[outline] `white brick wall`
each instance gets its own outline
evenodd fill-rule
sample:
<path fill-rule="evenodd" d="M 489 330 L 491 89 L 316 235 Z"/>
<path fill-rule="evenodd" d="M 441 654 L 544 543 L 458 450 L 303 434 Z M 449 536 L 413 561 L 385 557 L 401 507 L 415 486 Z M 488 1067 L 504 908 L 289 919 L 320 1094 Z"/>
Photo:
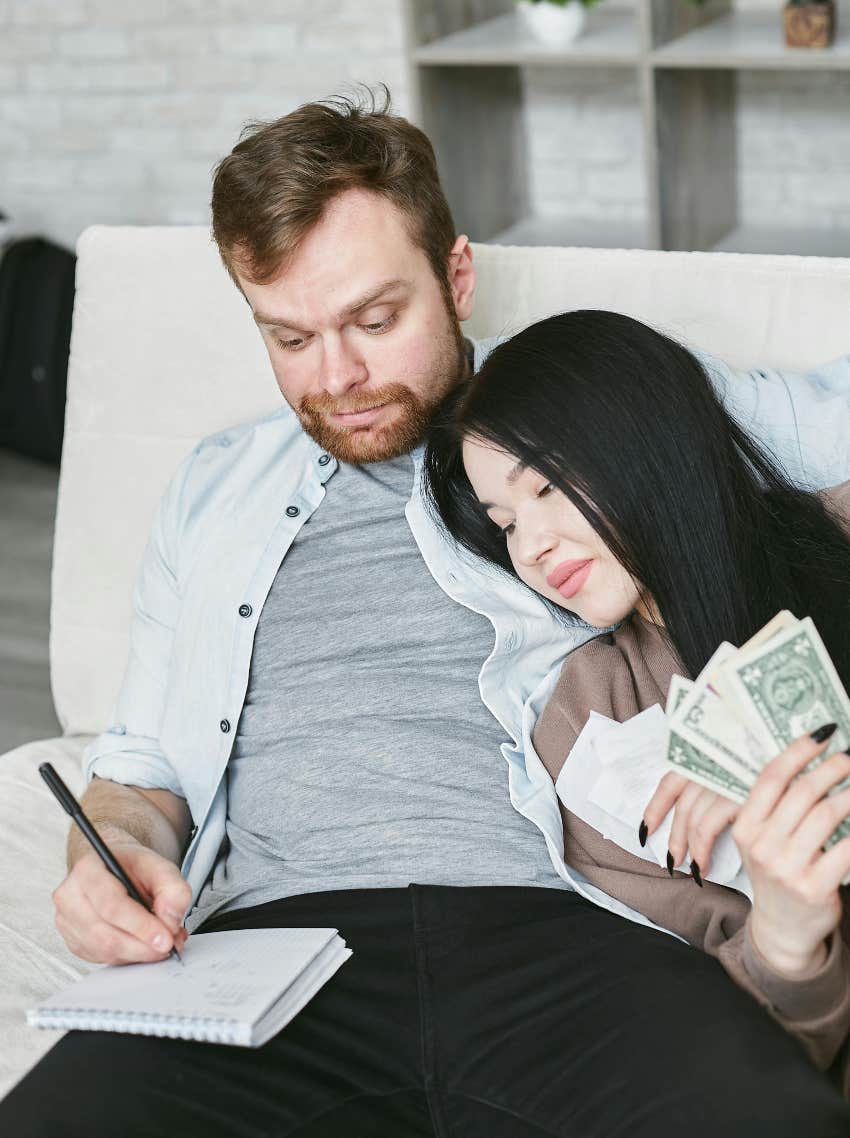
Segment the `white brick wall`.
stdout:
<path fill-rule="evenodd" d="M 388 82 L 400 113 L 412 112 L 400 0 L 106 0 L 0 0 L 0 207 L 15 217 L 20 231 L 46 233 L 70 245 L 88 223 L 206 223 L 211 168 L 231 148 L 246 120 L 276 118 L 303 102 L 336 92 L 353 81 Z M 850 74 L 749 73 L 739 77 L 740 200 L 743 223 L 850 228 Z M 576 71 L 540 68 L 524 71 L 532 204 L 536 212 L 636 222 L 647 213 L 641 159 L 642 134 L 636 77 L 626 70 Z M 767 8 L 779 18 L 782 0 L 735 0 L 739 8 Z"/>
<path fill-rule="evenodd" d="M 246 120 L 279 117 L 305 101 L 335 93 L 357 81 L 389 83 L 399 113 L 410 114 L 410 95 L 400 0 L 155 0 L 0 0 L 0 208 L 15 218 L 18 232 L 40 232 L 72 246 L 82 228 L 91 223 L 207 223 L 211 168 L 231 148 Z"/>
<path fill-rule="evenodd" d="M 741 159 L 740 194 L 742 218 L 746 224 L 765 224 L 765 216 L 769 213 L 771 225 L 850 229 L 850 73 L 775 76 L 749 72 L 739 78 L 738 148 Z"/>
<path fill-rule="evenodd" d="M 580 217 L 587 220 L 641 221 L 647 214 L 642 158 L 642 123 L 636 74 L 628 69 L 583 69 L 527 68 L 523 75 L 527 143 L 530 157 L 529 186 L 532 210 L 536 214 Z"/>
<path fill-rule="evenodd" d="M 738 112 L 737 125 L 740 221 L 743 225 L 798 228 L 850 229 L 850 73 L 744 72 L 738 75 Z M 647 211 L 642 162 L 642 125 L 636 77 L 623 70 L 561 71 L 541 68 L 525 70 L 526 127 L 531 157 L 530 184 L 533 211 L 542 215 L 556 213 L 593 220 L 640 221 Z M 735 9 L 770 11 L 780 25 L 783 0 L 735 0 Z M 846 31 L 850 26 L 850 4 L 842 0 L 838 25 Z"/>

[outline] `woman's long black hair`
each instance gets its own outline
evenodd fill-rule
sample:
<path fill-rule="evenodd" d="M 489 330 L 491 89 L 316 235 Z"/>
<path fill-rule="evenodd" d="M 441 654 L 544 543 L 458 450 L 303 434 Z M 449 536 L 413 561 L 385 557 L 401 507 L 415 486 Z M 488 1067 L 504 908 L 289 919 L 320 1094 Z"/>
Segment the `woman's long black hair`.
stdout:
<path fill-rule="evenodd" d="M 740 646 L 782 608 L 813 619 L 845 685 L 850 681 L 850 538 L 819 496 L 794 487 L 774 457 L 749 437 L 725 411 L 699 361 L 680 344 L 632 318 L 611 312 L 587 310 L 553 316 L 530 326 L 495 349 L 476 376 L 452 394 L 436 416 L 426 449 L 426 491 L 432 507 L 459 544 L 514 575 L 504 538 L 479 505 L 462 465 L 463 438 L 473 437 L 496 446 L 550 480 L 575 504 L 622 566 L 656 604 L 672 644 L 690 674 L 695 676 L 724 639 Z"/>

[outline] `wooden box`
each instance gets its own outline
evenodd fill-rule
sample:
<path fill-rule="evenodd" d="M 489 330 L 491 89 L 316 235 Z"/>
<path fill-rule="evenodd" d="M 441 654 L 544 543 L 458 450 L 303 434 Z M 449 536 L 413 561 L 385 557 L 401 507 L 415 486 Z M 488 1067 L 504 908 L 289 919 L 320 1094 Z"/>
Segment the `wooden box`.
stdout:
<path fill-rule="evenodd" d="M 826 48 L 833 43 L 835 28 L 835 7 L 834 0 L 814 0 L 805 4 L 786 4 L 783 15 L 786 44 L 790 47 Z"/>

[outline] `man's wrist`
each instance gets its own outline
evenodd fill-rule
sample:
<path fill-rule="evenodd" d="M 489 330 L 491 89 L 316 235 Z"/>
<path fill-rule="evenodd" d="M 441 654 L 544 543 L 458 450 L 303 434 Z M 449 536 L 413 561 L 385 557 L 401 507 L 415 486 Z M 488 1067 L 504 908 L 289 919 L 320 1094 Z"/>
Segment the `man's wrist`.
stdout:
<path fill-rule="evenodd" d="M 112 821 L 100 820 L 95 817 L 88 818 L 99 835 L 111 850 L 117 849 L 131 845 L 137 847 L 142 844 L 134 835 Z M 94 852 L 91 844 L 76 824 L 72 824 L 68 837 L 67 850 L 67 866 L 70 871 L 79 859 L 87 853 Z"/>

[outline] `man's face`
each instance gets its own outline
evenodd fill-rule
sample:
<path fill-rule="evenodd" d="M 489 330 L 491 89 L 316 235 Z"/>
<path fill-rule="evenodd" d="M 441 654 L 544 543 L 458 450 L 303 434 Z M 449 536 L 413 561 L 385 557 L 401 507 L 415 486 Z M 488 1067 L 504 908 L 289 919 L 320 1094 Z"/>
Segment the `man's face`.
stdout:
<path fill-rule="evenodd" d="M 392 203 L 368 191 L 349 190 L 335 198 L 276 278 L 263 286 L 239 279 L 268 350 L 278 386 L 306 430 L 324 449 L 349 464 L 380 461 L 408 452 L 421 440 L 436 406 L 467 369 L 459 323 L 471 310 L 474 279 L 467 238 L 458 238 L 450 257 L 449 276 L 453 302 L 450 307 L 423 251 L 411 242 L 402 215 Z"/>

